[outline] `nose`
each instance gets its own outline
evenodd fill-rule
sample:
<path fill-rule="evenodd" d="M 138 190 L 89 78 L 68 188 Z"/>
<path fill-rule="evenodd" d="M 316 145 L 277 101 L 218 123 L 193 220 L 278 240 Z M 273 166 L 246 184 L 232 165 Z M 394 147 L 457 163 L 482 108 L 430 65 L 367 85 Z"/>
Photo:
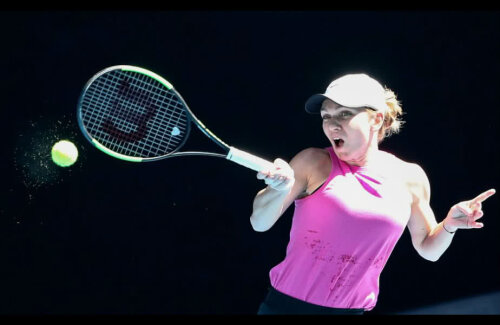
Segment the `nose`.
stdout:
<path fill-rule="evenodd" d="M 332 131 L 337 131 L 341 129 L 341 126 L 339 122 L 335 119 L 331 119 L 328 124 L 328 129 L 330 129 Z"/>

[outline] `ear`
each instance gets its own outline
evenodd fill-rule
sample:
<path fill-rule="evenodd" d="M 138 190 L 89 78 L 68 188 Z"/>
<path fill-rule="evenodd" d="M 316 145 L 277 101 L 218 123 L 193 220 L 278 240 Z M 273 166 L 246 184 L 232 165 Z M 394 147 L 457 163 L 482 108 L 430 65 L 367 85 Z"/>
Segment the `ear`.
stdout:
<path fill-rule="evenodd" d="M 372 115 L 371 123 L 372 125 L 372 130 L 377 131 L 381 130 L 380 129 L 383 125 L 384 121 L 384 117 L 383 113 L 379 112 L 374 112 Z"/>

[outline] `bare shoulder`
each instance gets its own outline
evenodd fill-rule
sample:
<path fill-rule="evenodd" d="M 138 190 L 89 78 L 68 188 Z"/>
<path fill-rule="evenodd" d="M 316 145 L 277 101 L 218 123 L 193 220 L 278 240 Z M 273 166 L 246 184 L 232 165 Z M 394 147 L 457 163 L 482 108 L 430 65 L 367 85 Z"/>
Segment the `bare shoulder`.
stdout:
<path fill-rule="evenodd" d="M 430 194 L 430 185 L 428 177 L 425 171 L 418 163 L 412 162 L 407 162 L 400 159 L 402 163 L 403 178 L 409 190 L 413 197 L 424 198 L 429 198 Z"/>
<path fill-rule="evenodd" d="M 296 157 L 303 159 L 309 160 L 311 162 L 325 157 L 329 157 L 329 153 L 326 149 L 313 147 L 309 147 L 304 149 L 297 153 Z"/>
<path fill-rule="evenodd" d="M 330 156 L 327 150 L 320 148 L 311 147 L 304 149 L 297 153 L 291 162 L 292 167 L 303 170 L 314 170 L 321 166 L 330 161 Z"/>
<path fill-rule="evenodd" d="M 417 163 L 415 163 L 405 162 L 405 167 L 408 181 L 414 183 L 422 184 L 428 182 L 427 174 L 426 173 L 424 169 Z"/>
<path fill-rule="evenodd" d="M 302 150 L 293 158 L 290 164 L 294 171 L 297 186 L 300 187 L 301 191 L 296 198 L 301 198 L 310 194 L 319 186 L 323 183 L 330 173 L 331 165 L 331 160 L 329 152 L 326 149 L 310 147 Z"/>

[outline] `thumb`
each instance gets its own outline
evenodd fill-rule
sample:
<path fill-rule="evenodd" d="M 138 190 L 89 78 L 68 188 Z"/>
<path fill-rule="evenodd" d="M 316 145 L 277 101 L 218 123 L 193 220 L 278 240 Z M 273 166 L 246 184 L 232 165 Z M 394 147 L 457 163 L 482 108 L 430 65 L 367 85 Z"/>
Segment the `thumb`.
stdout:
<path fill-rule="evenodd" d="M 278 158 L 273 161 L 275 162 L 273 162 L 276 167 L 281 168 L 287 168 L 289 166 L 287 162 L 280 158 Z"/>

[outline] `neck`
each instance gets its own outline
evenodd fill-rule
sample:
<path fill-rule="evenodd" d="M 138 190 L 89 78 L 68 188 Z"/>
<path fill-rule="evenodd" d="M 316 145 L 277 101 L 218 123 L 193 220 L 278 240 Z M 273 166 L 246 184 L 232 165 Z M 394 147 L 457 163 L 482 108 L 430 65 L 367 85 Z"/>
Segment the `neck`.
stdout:
<path fill-rule="evenodd" d="M 377 149 L 373 149 L 366 152 L 363 155 L 353 159 L 345 162 L 351 165 L 361 167 L 367 166 L 373 163 L 377 160 L 378 148 Z"/>
<path fill-rule="evenodd" d="M 379 151 L 377 139 L 374 137 L 372 137 L 369 142 L 369 143 L 359 156 L 353 158 L 353 159 L 346 161 L 349 165 L 352 165 L 361 167 L 366 166 L 372 163 L 377 160 Z"/>

